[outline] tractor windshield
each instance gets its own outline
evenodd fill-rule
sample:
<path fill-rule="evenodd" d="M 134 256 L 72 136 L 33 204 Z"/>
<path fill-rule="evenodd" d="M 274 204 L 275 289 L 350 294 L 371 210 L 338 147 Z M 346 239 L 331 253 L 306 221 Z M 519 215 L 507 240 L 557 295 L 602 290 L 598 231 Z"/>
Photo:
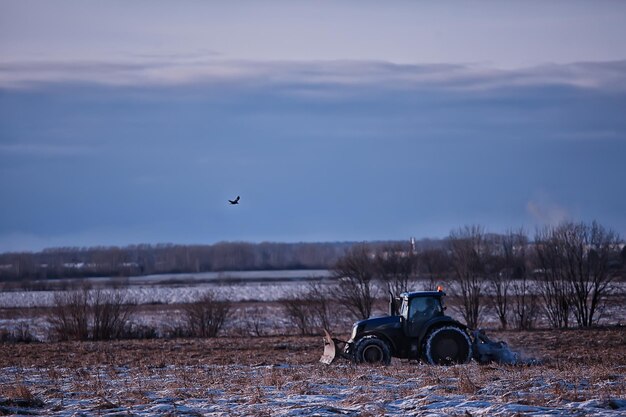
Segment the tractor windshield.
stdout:
<path fill-rule="evenodd" d="M 411 321 L 422 321 L 428 319 L 437 313 L 441 312 L 441 305 L 438 300 L 432 297 L 416 297 L 412 299 L 411 298 L 409 312 Z"/>

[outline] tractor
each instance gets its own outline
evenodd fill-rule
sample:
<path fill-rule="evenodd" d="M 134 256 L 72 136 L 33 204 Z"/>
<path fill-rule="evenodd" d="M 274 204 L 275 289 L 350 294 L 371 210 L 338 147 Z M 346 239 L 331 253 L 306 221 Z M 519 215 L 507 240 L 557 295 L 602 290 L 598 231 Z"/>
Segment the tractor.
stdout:
<path fill-rule="evenodd" d="M 357 363 L 390 364 L 392 357 L 418 360 L 435 365 L 446 365 L 467 363 L 473 358 L 480 363 L 494 362 L 513 364 L 518 362 L 518 356 L 509 350 L 505 342 L 493 342 L 480 330 L 472 331 L 465 325 L 444 314 L 446 308 L 444 302 L 445 292 L 440 288 L 436 291 L 404 292 L 398 298 L 390 294 L 389 316 L 371 318 L 354 323 L 350 339 L 345 341 L 334 338 L 324 329 L 324 353 L 320 361 L 328 365 L 338 357 L 352 360 Z"/>

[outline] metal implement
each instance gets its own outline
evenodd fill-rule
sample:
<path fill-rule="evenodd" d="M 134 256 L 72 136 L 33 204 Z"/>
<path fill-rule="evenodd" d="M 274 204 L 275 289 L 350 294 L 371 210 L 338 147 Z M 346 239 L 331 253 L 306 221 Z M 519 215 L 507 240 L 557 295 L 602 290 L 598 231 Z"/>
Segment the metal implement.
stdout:
<path fill-rule="evenodd" d="M 344 353 L 344 349 L 347 342 L 331 337 L 328 331 L 324 329 L 324 336 L 323 340 L 324 346 L 324 351 L 322 357 L 320 358 L 320 362 L 329 365 L 335 360 L 337 356 L 347 358 L 349 357 Z"/>
<path fill-rule="evenodd" d="M 329 333 L 324 329 L 325 336 L 323 340 L 324 344 L 324 351 L 322 356 L 319 361 L 327 365 L 332 363 L 336 356 L 336 346 Z"/>
<path fill-rule="evenodd" d="M 501 341 L 495 342 L 488 338 L 482 329 L 472 331 L 473 341 L 473 345 L 474 359 L 480 363 L 489 363 L 494 362 L 502 364 L 515 364 L 519 363 L 519 356 L 516 352 L 511 351 L 506 342 Z"/>

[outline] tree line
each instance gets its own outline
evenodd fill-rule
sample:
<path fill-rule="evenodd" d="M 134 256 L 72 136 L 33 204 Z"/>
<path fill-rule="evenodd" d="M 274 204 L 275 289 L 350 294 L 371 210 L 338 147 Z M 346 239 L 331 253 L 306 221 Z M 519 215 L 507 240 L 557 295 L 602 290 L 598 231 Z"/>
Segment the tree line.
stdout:
<path fill-rule="evenodd" d="M 338 283 L 323 296 L 318 296 L 319 289 L 312 290 L 306 299 L 323 303 L 322 307 L 310 306 L 309 311 L 325 311 L 329 297 L 343 305 L 356 320 L 370 317 L 376 301 L 387 292 L 395 294 L 415 289 L 415 280 L 427 280 L 432 289 L 443 283 L 456 300 L 455 307 L 469 327 L 477 328 L 487 308 L 494 312 L 503 328 L 531 329 L 541 315 L 553 328 L 568 328 L 575 324 L 580 327 L 591 327 L 599 322 L 616 280 L 623 279 L 626 262 L 626 248 L 617 234 L 595 222 L 590 224 L 566 222 L 556 226 L 550 226 L 537 230 L 532 241 L 524 230 L 512 230 L 504 234 L 489 234 L 479 225 L 466 226 L 452 232 L 439 246 L 417 249 L 404 245 L 395 245 L 376 249 L 363 245 L 353 246 L 332 268 Z M 322 317 L 313 321 L 322 322 L 328 318 Z"/>
<path fill-rule="evenodd" d="M 260 243 L 240 242 L 222 242 L 210 245 L 144 244 L 121 247 L 63 247 L 46 249 L 40 252 L 13 252 L 0 254 L 0 281 L 35 280 L 95 277 L 125 277 L 156 274 L 195 273 L 221 271 L 254 270 L 323 269 L 331 269 L 350 247 L 361 244 L 357 242 L 335 242 L 287 243 L 265 242 Z M 427 248 L 441 245 L 441 240 L 422 239 L 414 244 L 419 248 Z M 368 244 L 373 250 L 401 244 L 397 241 L 375 241 Z"/>
<path fill-rule="evenodd" d="M 476 225 L 461 227 L 442 240 L 414 242 L 385 242 L 338 245 L 343 253 L 337 256 L 331 269 L 335 279 L 330 282 L 312 282 L 306 290 L 284 297 L 280 302 L 284 314 L 301 334 L 317 334 L 320 328 L 332 329 L 338 324 L 345 324 L 345 319 L 363 319 L 371 316 L 375 306 L 390 293 L 396 295 L 419 288 L 417 281 L 432 289 L 443 283 L 454 300 L 453 306 L 470 328 L 478 328 L 488 308 L 496 316 L 502 329 L 531 330 L 541 316 L 551 328 L 590 327 L 597 325 L 616 283 L 626 277 L 626 246 L 617 234 L 595 222 L 590 224 L 568 222 L 536 230 L 532 241 L 524 230 L 512 230 L 503 234 L 487 233 L 483 227 Z M 133 325 L 129 319 L 135 305 L 116 291 L 91 290 L 85 286 L 79 290 L 55 293 L 54 307 L 47 313 L 51 338 L 62 339 L 94 340 L 116 338 L 159 337 L 156 329 Z M 215 337 L 232 316 L 233 302 L 208 291 L 203 297 L 183 306 L 183 325 L 169 330 L 169 337 L 190 336 Z M 269 331 L 260 314 L 250 313 L 242 317 L 249 335 L 262 335 Z M 6 333 L 10 340 L 29 340 L 28 331 L 16 335 Z M 342 309 L 349 314 L 336 314 Z"/>
<path fill-rule="evenodd" d="M 178 273 L 195 273 L 217 271 L 242 270 L 328 269 L 354 244 L 349 242 L 327 243 L 272 243 L 222 242 L 211 245 L 203 245 L 145 244 L 122 247 L 70 247 L 47 249 L 37 253 L 25 252 L 0 254 L 0 280 L 14 280 L 72 278 L 102 276 L 123 277 L 153 274 Z"/>

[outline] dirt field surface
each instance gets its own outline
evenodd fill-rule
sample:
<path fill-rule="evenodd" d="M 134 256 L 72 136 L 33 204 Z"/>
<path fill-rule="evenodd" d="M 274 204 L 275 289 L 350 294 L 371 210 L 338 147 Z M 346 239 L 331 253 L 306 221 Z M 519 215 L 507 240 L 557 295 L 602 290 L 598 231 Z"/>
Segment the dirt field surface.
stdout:
<path fill-rule="evenodd" d="M 413 362 L 394 360 L 390 367 L 357 366 L 345 361 L 326 366 L 318 363 L 322 348 L 321 337 L 283 337 L 195 339 L 15 344 L 0 344 L 0 415 L 46 415 L 63 416 L 86 415 L 119 416 L 137 415 L 242 416 L 404 416 L 408 415 L 457 416 L 570 416 L 626 416 L 626 326 L 591 330 L 512 332 L 489 332 L 491 338 L 505 340 L 515 350 L 544 361 L 540 365 L 522 366 L 478 365 L 474 363 L 448 367 L 431 366 Z"/>

